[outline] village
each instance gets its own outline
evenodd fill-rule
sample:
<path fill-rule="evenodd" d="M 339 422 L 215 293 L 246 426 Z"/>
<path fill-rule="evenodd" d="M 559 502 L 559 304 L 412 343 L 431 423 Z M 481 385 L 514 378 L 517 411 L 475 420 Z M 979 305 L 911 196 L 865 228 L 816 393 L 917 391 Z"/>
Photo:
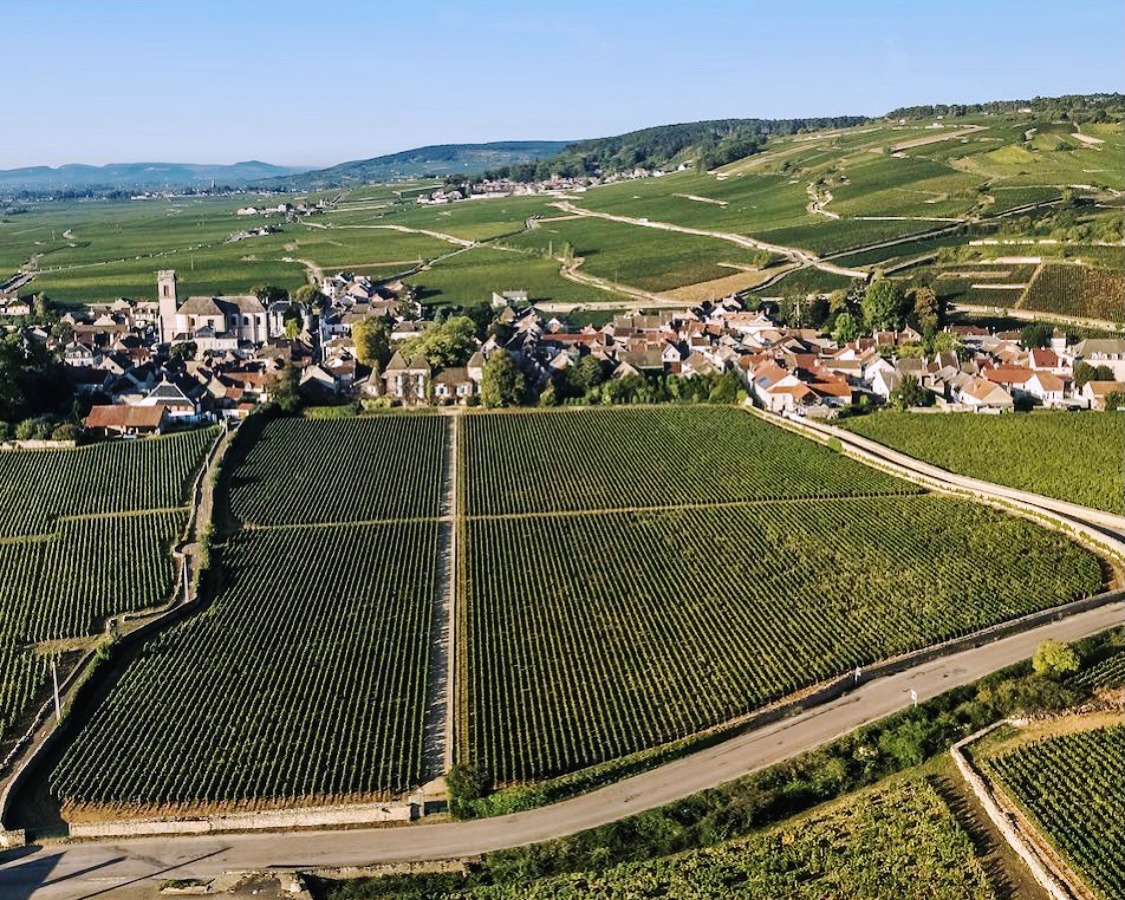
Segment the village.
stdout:
<path fill-rule="evenodd" d="M 542 313 L 520 289 L 493 294 L 477 326 L 452 352 L 426 353 L 423 336 L 446 325 L 430 317 L 403 282 L 377 283 L 349 272 L 328 276 L 302 301 L 248 295 L 180 298 L 174 270 L 157 274 L 157 301 L 119 300 L 63 314 L 50 328 L 37 322 L 32 302 L 10 303 L 2 312 L 20 323 L 4 327 L 44 346 L 59 358 L 75 394 L 90 407 L 82 422 L 89 437 L 138 436 L 225 420 L 240 420 L 289 389 L 304 406 L 354 405 L 356 409 L 392 406 L 479 405 L 490 358 L 506 354 L 521 378 L 521 403 L 653 402 L 650 385 L 726 379 L 767 411 L 829 419 L 882 405 L 965 413 L 999 413 L 1036 407 L 1098 410 L 1119 405 L 1125 385 L 1125 340 L 1116 337 L 1069 340 L 1061 330 L 1050 333 L 1042 346 L 1027 346 L 1024 332 L 996 332 L 970 325 L 946 325 L 937 349 L 927 355 L 923 335 L 911 328 L 872 332 L 841 343 L 812 329 L 786 327 L 770 314 L 768 306 L 733 296 L 686 310 L 617 314 L 605 326 L 571 326 L 565 316 Z M 384 338 L 381 359 L 364 346 L 373 329 Z M 706 393 L 679 391 L 682 396 L 706 399 Z"/>

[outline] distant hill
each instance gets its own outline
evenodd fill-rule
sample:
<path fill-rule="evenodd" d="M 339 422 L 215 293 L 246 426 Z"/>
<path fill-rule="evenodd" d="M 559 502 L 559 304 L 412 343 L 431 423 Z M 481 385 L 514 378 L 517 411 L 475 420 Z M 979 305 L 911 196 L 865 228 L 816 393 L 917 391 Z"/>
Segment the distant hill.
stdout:
<path fill-rule="evenodd" d="M 216 165 L 150 162 L 111 164 L 100 166 L 73 164 L 53 168 L 45 166 L 0 170 L 0 190 L 41 192 L 66 191 L 155 190 L 173 188 L 206 187 L 213 182 L 219 186 L 238 187 L 265 178 L 295 174 L 305 170 L 301 168 L 279 166 L 257 161 L 249 161 L 228 165 Z"/>
<path fill-rule="evenodd" d="M 487 170 L 510 165 L 532 162 L 556 155 L 571 142 L 545 141 L 507 141 L 482 144 L 456 144 L 429 146 L 368 159 L 347 162 L 325 169 L 277 178 L 268 178 L 255 186 L 264 188 L 302 190 L 330 188 L 419 177 L 456 175 L 475 176 Z"/>

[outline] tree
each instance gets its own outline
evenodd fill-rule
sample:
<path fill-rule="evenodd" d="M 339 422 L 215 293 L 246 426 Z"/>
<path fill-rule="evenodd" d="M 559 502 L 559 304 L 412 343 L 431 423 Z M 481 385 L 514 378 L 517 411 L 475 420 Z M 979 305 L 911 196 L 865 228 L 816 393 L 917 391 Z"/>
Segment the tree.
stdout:
<path fill-rule="evenodd" d="M 260 284 L 251 289 L 251 293 L 259 299 L 263 304 L 267 306 L 275 302 L 288 302 L 290 298 L 287 290 L 276 285 Z"/>
<path fill-rule="evenodd" d="M 838 288 L 830 293 L 828 297 L 829 311 L 833 314 L 838 314 L 848 312 L 850 307 L 848 290 L 842 288 Z"/>
<path fill-rule="evenodd" d="M 1051 326 L 1041 323 L 1032 323 L 1022 328 L 1020 332 L 1020 342 L 1023 348 L 1028 350 L 1048 346 L 1053 330 Z"/>
<path fill-rule="evenodd" d="M 300 337 L 302 326 L 300 319 L 296 318 L 289 318 L 285 320 L 284 329 L 286 338 L 290 341 L 295 341 Z"/>
<path fill-rule="evenodd" d="M 926 286 L 917 288 L 914 292 L 914 316 L 920 330 L 924 332 L 936 332 L 941 320 L 941 313 L 939 301 L 934 291 Z"/>
<path fill-rule="evenodd" d="M 402 347 L 403 354 L 408 357 L 418 354 L 423 355 L 432 366 L 439 368 L 464 365 L 477 347 L 475 322 L 468 316 L 454 316 L 439 324 L 431 326 L 419 336 L 408 341 Z"/>
<path fill-rule="evenodd" d="M 1080 389 L 1087 383 L 1091 381 L 1116 381 L 1113 370 L 1109 366 L 1101 365 L 1095 367 L 1084 361 L 1080 361 L 1074 366 L 1073 375 L 1076 387 Z"/>
<path fill-rule="evenodd" d="M 1108 412 L 1116 412 L 1125 407 L 1125 393 L 1118 391 L 1113 391 L 1106 394 L 1104 400 L 1104 409 Z"/>
<path fill-rule="evenodd" d="M 326 296 L 314 285 L 306 284 L 297 289 L 293 296 L 295 302 L 303 304 L 311 309 L 318 310 L 322 309 L 326 306 L 328 301 Z"/>
<path fill-rule="evenodd" d="M 359 362 L 380 372 L 384 368 L 391 356 L 390 338 L 386 325 L 380 321 L 372 319 L 368 319 L 355 323 L 352 330 L 352 338 L 355 344 L 357 357 Z"/>
<path fill-rule="evenodd" d="M 503 350 L 495 350 L 488 359 L 483 370 L 481 389 L 482 404 L 486 407 L 506 407 L 520 405 L 523 401 L 526 386 L 524 376 L 509 353 Z"/>
<path fill-rule="evenodd" d="M 173 344 L 170 349 L 170 354 L 175 357 L 185 360 L 192 360 L 196 359 L 198 352 L 198 345 L 193 341 L 186 341 Z"/>
<path fill-rule="evenodd" d="M 51 316 L 52 310 L 52 306 L 51 302 L 47 296 L 41 292 L 34 296 L 33 312 L 35 320 L 40 323 L 46 322 Z"/>
<path fill-rule="evenodd" d="M 1077 671 L 1079 667 L 1079 659 L 1074 649 L 1067 643 L 1051 639 L 1047 639 L 1038 643 L 1032 662 L 1034 671 L 1041 675 L 1049 675 L 1058 676 Z"/>
<path fill-rule="evenodd" d="M 294 413 L 300 408 L 301 402 L 299 393 L 300 381 L 300 370 L 287 362 L 280 370 L 269 377 L 266 382 L 267 392 L 272 403 L 276 404 L 279 409 L 286 413 Z"/>
<path fill-rule="evenodd" d="M 891 330 L 899 328 L 902 323 L 901 310 L 903 299 L 903 292 L 901 286 L 890 279 L 879 277 L 870 284 L 864 294 L 861 304 L 865 327 L 869 330 Z"/>
<path fill-rule="evenodd" d="M 932 399 L 930 392 L 925 389 L 914 376 L 906 375 L 898 386 L 891 391 L 888 400 L 889 404 L 898 410 L 905 410 L 910 408 L 929 405 Z"/>
<path fill-rule="evenodd" d="M 833 335 L 837 343 L 842 345 L 854 340 L 859 336 L 859 325 L 854 316 L 849 312 L 840 312 L 835 321 Z"/>
<path fill-rule="evenodd" d="M 471 814 L 471 802 L 487 795 L 491 789 L 492 780 L 488 772 L 479 767 L 459 762 L 446 774 L 446 783 L 450 812 L 456 817 L 464 817 Z"/>

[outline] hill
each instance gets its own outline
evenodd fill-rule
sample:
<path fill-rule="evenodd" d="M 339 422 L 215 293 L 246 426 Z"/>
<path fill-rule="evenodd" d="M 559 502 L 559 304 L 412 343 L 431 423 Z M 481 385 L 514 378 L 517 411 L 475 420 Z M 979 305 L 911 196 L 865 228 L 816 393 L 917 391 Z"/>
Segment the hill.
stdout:
<path fill-rule="evenodd" d="M 0 190 L 37 192 L 72 191 L 144 190 L 209 186 L 212 182 L 221 186 L 242 186 L 260 179 L 294 174 L 303 171 L 299 168 L 279 166 L 259 161 L 247 161 L 229 165 L 146 162 L 109 164 L 101 166 L 70 164 L 55 168 L 44 166 L 0 170 Z"/>
<path fill-rule="evenodd" d="M 269 178 L 256 186 L 266 188 L 300 190 L 319 189 L 431 176 L 462 175 L 473 176 L 490 169 L 533 162 L 559 154 L 571 142 L 545 141 L 507 141 L 482 144 L 453 144 L 428 146 L 363 160 L 345 162 L 332 167 L 293 176 Z"/>

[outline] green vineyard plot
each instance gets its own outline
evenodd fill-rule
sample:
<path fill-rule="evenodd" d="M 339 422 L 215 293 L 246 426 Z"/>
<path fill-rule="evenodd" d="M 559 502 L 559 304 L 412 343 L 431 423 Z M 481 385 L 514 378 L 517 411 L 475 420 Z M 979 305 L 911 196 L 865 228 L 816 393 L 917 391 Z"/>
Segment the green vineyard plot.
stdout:
<path fill-rule="evenodd" d="M 260 526 L 343 523 L 408 518 L 434 517 L 440 514 L 448 421 L 438 416 L 403 416 L 325 421 L 282 419 L 270 422 L 251 444 L 247 457 L 231 480 L 231 513 L 248 524 Z"/>
<path fill-rule="evenodd" d="M 1110 414 L 1075 414 L 1045 411 L 1016 416 L 922 415 L 884 411 L 875 415 L 853 418 L 844 423 L 850 430 L 952 472 L 1119 514 L 1123 511 L 1125 488 L 1125 463 L 1122 456 L 1125 428 L 1120 417 Z"/>
<path fill-rule="evenodd" d="M 1103 899 L 1125 896 L 1125 871 L 1122 867 L 1122 852 L 1125 847 L 1125 798 L 1120 789 L 1122 774 L 1125 770 L 1125 726 L 1089 730 L 1038 740 L 987 760 L 985 765 L 996 774 L 1007 791 L 1029 813 L 1048 840 L 1061 850 Z"/>
<path fill-rule="evenodd" d="M 660 407 L 645 409 L 597 409 L 467 416 L 464 426 L 468 510 L 473 515 L 485 515 L 666 506 L 710 502 L 917 492 L 912 485 L 869 468 L 733 408 Z"/>
<path fill-rule="evenodd" d="M 432 522 L 346 528 L 304 528 L 240 533 L 222 554 L 226 585 L 210 607 L 150 642 L 69 749 L 52 778 L 52 789 L 78 818 L 84 806 L 190 808 L 203 804 L 249 804 L 304 798 L 310 803 L 345 797 L 385 797 L 419 783 L 424 778 L 423 733 L 433 604 L 437 590 L 438 524 Z"/>
<path fill-rule="evenodd" d="M 51 660 L 60 661 L 62 650 L 50 642 L 81 642 L 102 632 L 108 617 L 153 607 L 168 600 L 174 583 L 171 548 L 185 528 L 190 480 L 215 432 L 207 430 L 146 441 L 98 445 L 78 450 L 16 451 L 0 454 L 0 749 L 16 736 L 16 729 L 42 694 L 49 677 Z"/>
<path fill-rule="evenodd" d="M 1103 580 L 1097 559 L 1054 532 L 971 503 L 932 496 L 890 496 L 565 517 L 544 516 L 471 520 L 469 527 L 467 592 L 469 699 L 465 753 L 504 783 L 527 781 L 577 769 L 692 734 L 823 679 L 884 658 L 1096 591 Z"/>

